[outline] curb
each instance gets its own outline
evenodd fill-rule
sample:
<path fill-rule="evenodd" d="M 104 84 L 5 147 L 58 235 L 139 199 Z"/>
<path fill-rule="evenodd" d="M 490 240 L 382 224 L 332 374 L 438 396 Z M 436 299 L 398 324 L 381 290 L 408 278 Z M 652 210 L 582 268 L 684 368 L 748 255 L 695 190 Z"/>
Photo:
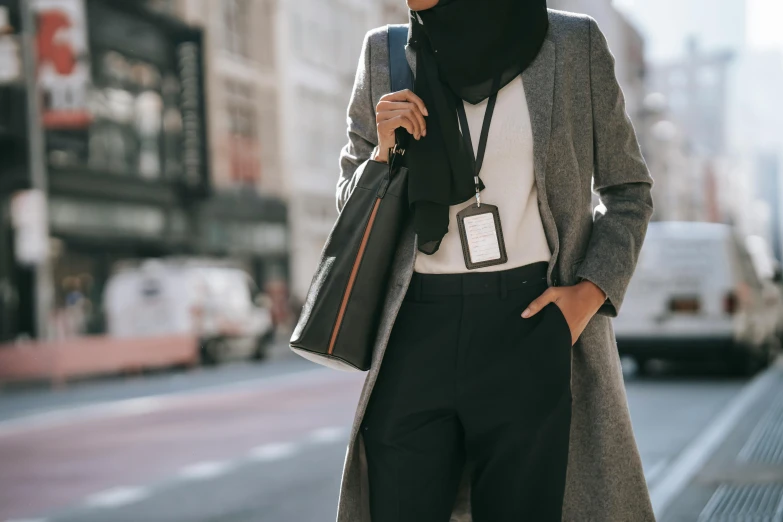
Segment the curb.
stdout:
<path fill-rule="evenodd" d="M 783 371 L 783 358 L 778 358 L 775 362 L 748 382 L 742 389 L 712 421 L 703 431 L 698 434 L 660 474 L 655 486 L 650 489 L 650 497 L 656 517 L 661 518 L 667 509 L 724 441 L 750 406 L 767 392 L 776 381 L 775 373 Z"/>

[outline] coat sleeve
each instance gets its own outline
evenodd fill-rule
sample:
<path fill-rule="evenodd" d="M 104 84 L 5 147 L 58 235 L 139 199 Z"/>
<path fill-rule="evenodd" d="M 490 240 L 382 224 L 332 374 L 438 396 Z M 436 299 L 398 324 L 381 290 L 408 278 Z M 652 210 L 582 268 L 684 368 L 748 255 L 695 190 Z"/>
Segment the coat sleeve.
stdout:
<path fill-rule="evenodd" d="M 377 37 L 378 30 L 372 30 L 365 35 L 349 103 L 347 111 L 347 132 L 348 142 L 341 150 L 339 159 L 340 173 L 336 188 L 336 205 L 338 212 L 342 212 L 343 206 L 356 186 L 364 168 L 360 168 L 370 157 L 377 143 L 376 117 L 375 110 L 372 100 L 370 72 L 372 60 L 371 51 L 371 38 Z"/>
<path fill-rule="evenodd" d="M 616 78 L 614 58 L 608 47 L 605 37 L 594 19 L 589 18 L 590 82 L 593 117 L 594 170 L 593 174 L 594 190 L 599 195 L 600 203 L 594 210 L 592 231 L 585 257 L 575 274 L 577 281 L 588 279 L 603 290 L 608 298 L 597 313 L 615 318 L 620 310 L 627 286 L 632 276 L 653 210 L 651 191 L 653 181 L 641 153 L 632 123 L 626 112 L 624 96 Z"/>

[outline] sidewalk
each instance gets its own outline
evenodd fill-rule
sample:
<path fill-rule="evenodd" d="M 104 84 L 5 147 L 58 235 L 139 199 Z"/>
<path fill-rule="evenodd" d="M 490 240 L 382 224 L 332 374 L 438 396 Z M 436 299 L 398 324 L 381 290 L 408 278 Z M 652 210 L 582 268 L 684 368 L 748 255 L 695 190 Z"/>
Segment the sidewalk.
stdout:
<path fill-rule="evenodd" d="M 783 522 L 783 360 L 778 360 L 776 364 L 757 376 L 691 444 L 670 468 L 666 477 L 650 491 L 659 522 Z"/>
<path fill-rule="evenodd" d="M 272 378 L 284 379 L 304 371 L 320 369 L 317 365 L 298 356 L 289 349 L 287 337 L 283 336 L 276 339 L 270 348 L 268 358 L 262 361 L 236 361 L 213 367 L 198 366 L 187 370 L 166 371 L 122 376 L 103 376 L 72 381 L 66 387 L 54 389 L 47 383 L 34 383 L 25 385 L 0 387 L 0 434 L 5 424 L 25 417 L 54 414 L 64 416 L 70 415 L 75 411 L 118 401 L 125 402 L 157 396 L 192 392 L 225 386 L 240 386 L 244 383 L 253 383 Z"/>

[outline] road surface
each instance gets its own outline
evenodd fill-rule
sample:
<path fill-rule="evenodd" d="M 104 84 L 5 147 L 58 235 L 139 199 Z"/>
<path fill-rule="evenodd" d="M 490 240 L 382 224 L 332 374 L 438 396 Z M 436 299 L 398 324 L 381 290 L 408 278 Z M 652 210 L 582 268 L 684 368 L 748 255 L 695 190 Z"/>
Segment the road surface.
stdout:
<path fill-rule="evenodd" d="M 0 394 L 0 521 L 73 522 L 258 522 L 333 522 L 341 472 L 350 424 L 364 375 L 330 371 L 293 356 L 258 364 L 237 364 L 209 370 L 80 383 L 65 390 L 13 390 Z M 676 457 L 744 386 L 744 380 L 728 378 L 717 372 L 693 371 L 686 368 L 659 372 L 649 377 L 636 377 L 631 369 L 625 375 L 632 418 L 648 481 L 651 487 L 661 480 Z"/>

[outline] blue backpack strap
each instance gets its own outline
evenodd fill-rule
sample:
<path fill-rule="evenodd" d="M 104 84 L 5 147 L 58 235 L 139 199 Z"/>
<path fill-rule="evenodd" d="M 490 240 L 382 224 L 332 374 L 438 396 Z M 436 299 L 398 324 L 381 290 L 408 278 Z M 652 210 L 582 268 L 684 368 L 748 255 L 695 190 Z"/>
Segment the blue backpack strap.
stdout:
<path fill-rule="evenodd" d="M 395 92 L 406 89 L 413 91 L 413 75 L 405 55 L 405 45 L 407 44 L 408 30 L 408 24 L 389 24 L 387 27 L 389 54 L 390 92 Z M 404 150 L 408 142 L 410 135 L 403 127 L 395 129 L 396 143 Z"/>
<path fill-rule="evenodd" d="M 405 55 L 405 46 L 407 42 L 408 32 L 408 24 L 389 24 L 387 27 L 388 35 L 389 57 L 391 85 L 391 92 L 396 92 L 407 88 L 413 90 L 413 80 L 412 73 Z"/>

